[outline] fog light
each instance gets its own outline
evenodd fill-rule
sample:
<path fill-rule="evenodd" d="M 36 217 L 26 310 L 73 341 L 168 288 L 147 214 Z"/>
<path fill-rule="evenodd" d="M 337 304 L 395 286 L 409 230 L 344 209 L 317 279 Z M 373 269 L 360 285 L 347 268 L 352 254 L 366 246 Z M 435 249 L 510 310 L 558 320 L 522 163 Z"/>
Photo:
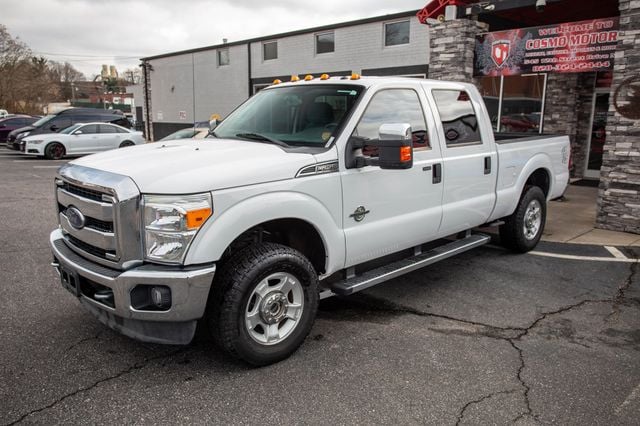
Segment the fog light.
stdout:
<path fill-rule="evenodd" d="M 163 309 L 171 307 L 171 291 L 169 287 L 163 286 L 153 286 L 150 290 L 150 294 L 151 300 L 155 307 Z"/>

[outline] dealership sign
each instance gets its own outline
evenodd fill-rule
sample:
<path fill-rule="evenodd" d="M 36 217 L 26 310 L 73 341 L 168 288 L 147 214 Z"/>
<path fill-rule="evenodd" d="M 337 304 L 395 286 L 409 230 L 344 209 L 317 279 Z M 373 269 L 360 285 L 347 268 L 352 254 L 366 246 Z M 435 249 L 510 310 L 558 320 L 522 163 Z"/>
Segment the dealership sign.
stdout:
<path fill-rule="evenodd" d="M 474 75 L 479 76 L 486 75 L 490 76 L 509 75 L 537 72 L 583 72 L 608 70 L 613 68 L 614 57 L 618 39 L 619 19 L 617 17 L 567 23 L 541 27 L 535 27 L 487 33 L 477 37 L 475 48 Z"/>

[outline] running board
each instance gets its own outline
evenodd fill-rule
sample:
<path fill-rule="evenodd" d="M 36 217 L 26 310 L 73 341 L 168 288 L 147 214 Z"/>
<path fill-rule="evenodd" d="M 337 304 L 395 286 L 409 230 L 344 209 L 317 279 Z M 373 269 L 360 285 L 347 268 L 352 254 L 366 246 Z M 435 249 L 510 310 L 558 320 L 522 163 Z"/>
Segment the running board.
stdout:
<path fill-rule="evenodd" d="M 483 234 L 474 234 L 464 238 L 444 244 L 421 254 L 397 261 L 366 272 L 360 275 L 351 277 L 336 283 L 331 286 L 331 291 L 336 294 L 341 295 L 348 295 L 371 287 L 386 281 L 416 270 L 490 242 L 491 237 Z"/>

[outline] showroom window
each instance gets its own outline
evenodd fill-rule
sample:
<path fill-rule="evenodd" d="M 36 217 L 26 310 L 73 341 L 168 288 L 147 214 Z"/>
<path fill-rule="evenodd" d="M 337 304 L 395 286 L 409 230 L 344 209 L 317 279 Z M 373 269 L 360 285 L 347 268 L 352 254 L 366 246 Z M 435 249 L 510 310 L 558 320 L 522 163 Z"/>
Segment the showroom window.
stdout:
<path fill-rule="evenodd" d="M 278 50 L 277 41 L 273 41 L 271 42 L 267 42 L 263 43 L 263 60 L 270 60 L 277 59 L 278 55 Z"/>
<path fill-rule="evenodd" d="M 480 77 L 480 91 L 488 110 L 494 131 L 501 132 L 542 133 L 546 82 L 546 74 L 524 74 L 520 75 L 491 77 Z"/>
<path fill-rule="evenodd" d="M 229 60 L 229 50 L 227 49 L 223 49 L 217 51 L 218 66 L 222 66 L 229 65 L 230 61 Z"/>
<path fill-rule="evenodd" d="M 335 37 L 334 32 L 328 32 L 326 33 L 316 34 L 315 37 L 316 54 L 318 54 L 334 52 L 335 46 Z"/>
<path fill-rule="evenodd" d="M 389 23 L 384 24 L 385 31 L 384 32 L 384 46 L 392 46 L 406 44 L 410 43 L 410 23 L 407 19 L 406 21 L 402 21 Z"/>

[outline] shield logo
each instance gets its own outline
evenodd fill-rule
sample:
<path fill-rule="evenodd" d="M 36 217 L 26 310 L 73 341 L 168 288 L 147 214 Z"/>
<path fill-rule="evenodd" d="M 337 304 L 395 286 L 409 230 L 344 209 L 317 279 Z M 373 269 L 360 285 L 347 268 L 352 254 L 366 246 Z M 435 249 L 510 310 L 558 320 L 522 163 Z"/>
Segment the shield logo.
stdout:
<path fill-rule="evenodd" d="M 511 44 L 510 40 L 497 40 L 492 43 L 491 53 L 491 57 L 495 64 L 500 68 L 505 63 L 509 56 L 510 50 L 510 44 Z"/>

